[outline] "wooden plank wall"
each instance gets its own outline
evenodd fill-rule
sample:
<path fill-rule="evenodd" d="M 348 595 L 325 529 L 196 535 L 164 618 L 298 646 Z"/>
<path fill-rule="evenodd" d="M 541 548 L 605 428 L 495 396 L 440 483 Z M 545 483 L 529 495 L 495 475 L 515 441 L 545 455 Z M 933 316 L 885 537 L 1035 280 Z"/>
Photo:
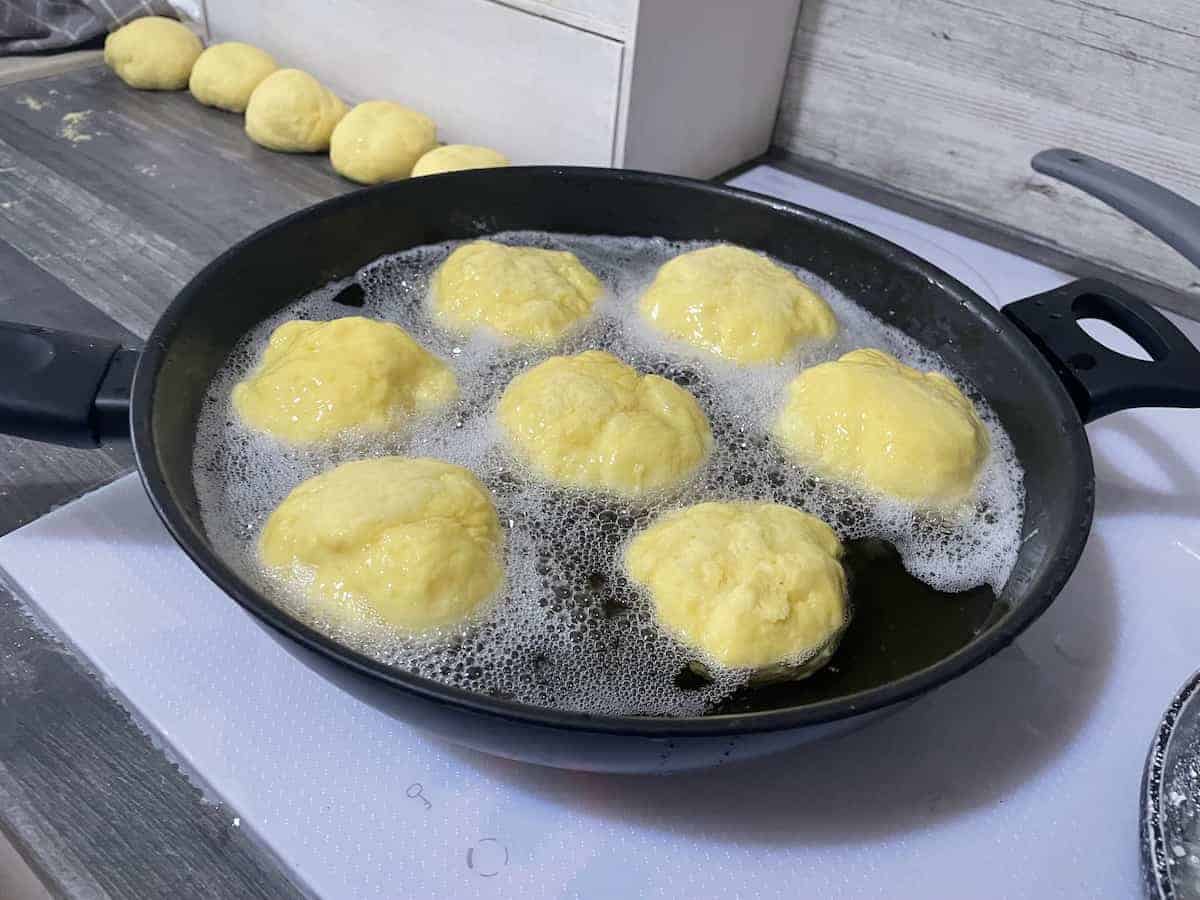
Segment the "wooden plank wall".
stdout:
<path fill-rule="evenodd" d="M 1189 0 L 804 0 L 773 143 L 786 151 L 891 185 L 897 190 L 1015 230 L 1073 255 L 1191 293 L 1190 303 L 1200 303 L 1200 273 L 1144 231 L 1074 189 L 1033 173 L 1027 162 L 1038 149 L 1065 145 L 1125 166 L 1200 201 L 1200 2 Z"/>

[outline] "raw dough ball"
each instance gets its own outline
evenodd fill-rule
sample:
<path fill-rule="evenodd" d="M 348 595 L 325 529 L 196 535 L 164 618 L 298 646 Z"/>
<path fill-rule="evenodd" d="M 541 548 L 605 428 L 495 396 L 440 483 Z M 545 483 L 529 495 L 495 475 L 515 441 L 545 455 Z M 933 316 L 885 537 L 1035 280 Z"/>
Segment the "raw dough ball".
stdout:
<path fill-rule="evenodd" d="M 176 20 L 157 16 L 147 16 L 133 21 L 109 34 L 104 42 L 104 62 L 127 84 L 135 88 L 149 90 L 179 90 L 187 87 L 190 73 L 203 48 L 201 40 L 185 26 Z"/>
<path fill-rule="evenodd" d="M 363 184 L 375 184 L 408 178 L 416 161 L 436 144 L 436 126 L 432 119 L 421 113 L 389 101 L 369 101 L 356 105 L 335 127 L 330 141 L 330 155 L 333 168 L 344 177 Z"/>
<path fill-rule="evenodd" d="M 862 485 L 870 490 L 923 505 L 944 506 L 962 500 L 970 493 L 989 451 L 989 435 L 972 404 L 951 380 L 937 372 L 921 373 L 880 350 L 862 349 L 801 372 L 789 385 L 787 399 L 774 427 L 777 438 L 799 461 L 830 477 Z"/>
<path fill-rule="evenodd" d="M 320 609 L 351 627 L 367 624 L 374 616 L 411 633 L 456 623 L 470 616 L 500 585 L 503 573 L 501 529 L 490 494 L 469 470 L 439 460 L 390 456 L 349 462 L 299 484 L 269 517 L 258 544 L 262 562 L 284 578 L 297 580 Z"/>
<path fill-rule="evenodd" d="M 436 148 L 423 155 L 417 162 L 412 171 L 412 177 L 464 170 L 503 167 L 510 165 L 509 160 L 499 152 L 486 147 L 460 144 L 454 144 Z"/>
<path fill-rule="evenodd" d="M 301 444 L 322 441 L 350 428 L 372 433 L 400 429 L 411 416 L 429 411 L 457 395 L 456 379 L 447 365 L 424 349 L 400 326 L 361 317 L 347 317 L 325 322 L 298 320 L 287 322 L 274 330 L 257 368 L 233 389 L 232 400 L 238 415 L 251 427 L 288 442 Z"/>
<path fill-rule="evenodd" d="M 296 69 L 281 69 L 269 75 L 254 89 L 246 108 L 245 131 L 254 142 L 273 150 L 288 152 L 318 152 L 327 150 L 333 129 L 346 113 L 346 105 L 311 75 Z"/>
<path fill-rule="evenodd" d="M 801 342 L 831 339 L 837 332 L 837 320 L 825 301 L 790 272 L 757 253 L 732 245 L 720 245 L 682 254 L 664 264 L 639 302 L 639 311 L 652 327 L 702 350 L 739 364 L 771 363 L 781 361 Z"/>
<path fill-rule="evenodd" d="M 503 336 L 527 343 L 546 345 L 555 342 L 574 325 L 589 315 L 595 301 L 603 292 L 602 284 L 572 253 L 528 247 L 513 247 L 483 240 L 460 246 L 439 267 L 432 280 L 431 295 L 434 310 L 450 329 L 466 331 L 482 326 Z"/>
<path fill-rule="evenodd" d="M 683 642 L 702 651 L 724 667 L 762 669 L 780 664 L 802 663 L 820 651 L 830 649 L 847 622 L 847 585 L 841 562 L 842 546 L 833 531 L 822 520 L 788 506 L 763 502 L 709 502 L 668 513 L 630 541 L 625 554 L 625 569 L 633 581 L 649 591 L 659 620 Z"/>
<path fill-rule="evenodd" d="M 194 98 L 202 104 L 237 113 L 244 112 L 252 93 L 259 83 L 279 67 L 270 54 L 254 46 L 239 42 L 226 42 L 211 46 L 201 53 L 191 72 L 189 88 Z"/>
<path fill-rule="evenodd" d="M 553 357 L 515 378 L 504 391 L 499 404 L 499 421 L 514 451 L 542 477 L 567 486 L 599 490 L 632 497 L 675 486 L 691 475 L 706 458 L 712 442 L 708 421 L 690 392 L 657 375 L 643 375 L 604 351 L 588 351 L 577 355 Z"/>

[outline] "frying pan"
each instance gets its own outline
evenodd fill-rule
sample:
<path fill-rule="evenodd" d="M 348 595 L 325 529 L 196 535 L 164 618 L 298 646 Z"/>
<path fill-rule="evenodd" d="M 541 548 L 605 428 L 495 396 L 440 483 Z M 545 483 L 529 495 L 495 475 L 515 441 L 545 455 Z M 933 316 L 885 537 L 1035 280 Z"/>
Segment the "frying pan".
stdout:
<path fill-rule="evenodd" d="M 995 310 L 965 286 L 897 245 L 818 212 L 722 186 L 667 176 L 615 170 L 540 167 L 466 172 L 418 179 L 343 195 L 281 220 L 235 245 L 200 272 L 171 303 L 140 352 L 88 338 L 14 324 L 0 326 L 0 429 L 19 436 L 82 446 L 129 434 L 149 499 L 178 543 L 202 570 L 294 654 L 357 696 L 431 732 L 486 752 L 541 764 L 598 771 L 652 772 L 705 766 L 767 754 L 861 726 L 975 667 L 1009 643 L 1048 607 L 1076 565 L 1090 530 L 1094 473 L 1083 423 L 1134 406 L 1200 406 L 1200 354 L 1164 316 L 1113 285 L 1085 280 Z M 985 396 L 1014 442 L 1026 479 L 1025 537 L 1011 576 L 974 634 L 962 644 L 901 666 L 881 652 L 867 669 L 830 679 L 819 693 L 776 693 L 765 708 L 690 718 L 598 716 L 539 708 L 436 683 L 387 666 L 331 640 L 270 602 L 218 556 L 204 530 L 191 476 L 197 414 L 211 380 L 243 334 L 290 302 L 383 256 L 420 245 L 525 229 L 582 234 L 659 236 L 677 240 L 727 241 L 753 248 L 815 273 L 883 320 L 934 349 Z M 1072 181 L 1102 180 L 1111 202 L 1129 208 L 1183 249 L 1200 251 L 1200 213 L 1136 177 L 1067 151 L 1051 151 L 1034 163 Z M 1134 337 L 1154 359 L 1148 363 L 1116 354 L 1091 339 L 1075 322 L 1080 317 L 1104 318 Z"/>

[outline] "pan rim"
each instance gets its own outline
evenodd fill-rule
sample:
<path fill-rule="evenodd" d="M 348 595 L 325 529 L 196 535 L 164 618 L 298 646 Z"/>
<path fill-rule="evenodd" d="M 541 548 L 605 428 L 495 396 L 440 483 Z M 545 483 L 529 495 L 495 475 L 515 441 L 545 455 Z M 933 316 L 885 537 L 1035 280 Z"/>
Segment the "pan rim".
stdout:
<path fill-rule="evenodd" d="M 967 286 L 899 245 L 829 215 L 767 195 L 683 177 L 635 171 L 584 167 L 535 166 L 461 172 L 426 177 L 486 183 L 494 179 L 569 178 L 665 185 L 717 194 L 812 222 L 870 246 L 893 262 L 916 271 L 981 316 L 997 332 L 1023 344 L 1051 389 L 1061 421 L 1070 425 L 1060 437 L 1080 474 L 1067 501 L 1076 526 L 1054 550 L 1056 558 L 1027 589 L 1027 596 L 987 633 L 927 667 L 880 686 L 822 702 L 765 711 L 678 718 L 598 715 L 552 709 L 488 696 L 407 673 L 340 644 L 271 603 L 219 557 L 173 498 L 155 449 L 152 422 L 158 376 L 180 322 L 204 290 L 205 282 L 256 242 L 268 239 L 297 221 L 362 203 L 362 196 L 404 192 L 408 181 L 351 191 L 279 219 L 234 244 L 197 273 L 169 304 L 147 339 L 133 382 L 130 417 L 133 452 L 142 482 L 155 511 L 177 544 L 213 583 L 264 625 L 311 651 L 376 683 L 428 702 L 523 725 L 562 731 L 651 738 L 704 738 L 781 731 L 849 719 L 912 700 L 966 673 L 1002 650 L 1040 616 L 1059 594 L 1078 562 L 1092 526 L 1094 477 L 1092 458 L 1083 424 L 1069 395 L 1048 362 L 1016 326 Z"/>

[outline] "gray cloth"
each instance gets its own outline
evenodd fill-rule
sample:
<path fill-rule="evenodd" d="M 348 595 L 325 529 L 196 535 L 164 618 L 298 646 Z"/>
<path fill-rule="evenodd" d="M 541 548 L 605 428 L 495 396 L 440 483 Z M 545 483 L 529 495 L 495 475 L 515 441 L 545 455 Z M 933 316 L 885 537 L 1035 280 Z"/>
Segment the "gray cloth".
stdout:
<path fill-rule="evenodd" d="M 0 0 L 0 56 L 32 53 L 67 48 L 85 43 L 133 19 L 148 15 L 175 15 L 169 0 Z"/>

